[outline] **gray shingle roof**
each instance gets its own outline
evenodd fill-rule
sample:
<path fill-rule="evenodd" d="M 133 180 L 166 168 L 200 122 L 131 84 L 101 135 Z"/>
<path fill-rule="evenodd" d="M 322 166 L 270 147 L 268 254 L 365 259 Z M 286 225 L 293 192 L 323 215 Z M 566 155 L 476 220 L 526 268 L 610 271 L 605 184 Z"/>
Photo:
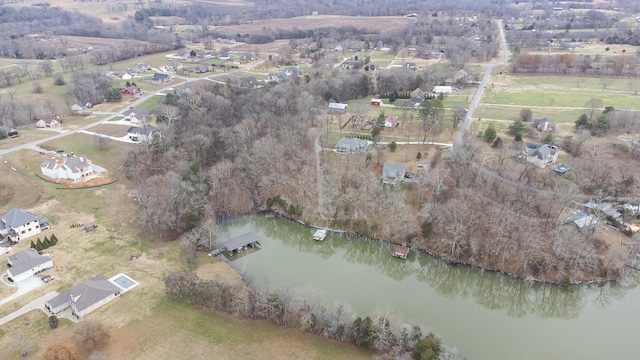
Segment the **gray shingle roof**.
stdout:
<path fill-rule="evenodd" d="M 13 208 L 2 217 L 0 223 L 0 229 L 5 229 L 5 222 L 7 227 L 15 228 L 33 221 L 37 220 L 37 216 L 30 212 L 17 208 Z"/>
<path fill-rule="evenodd" d="M 86 309 L 108 297 L 121 290 L 120 288 L 106 279 L 101 273 L 93 278 L 85 281 L 75 286 L 69 290 L 69 301 L 75 303 L 75 308 L 79 313 Z"/>
<path fill-rule="evenodd" d="M 28 271 L 51 260 L 50 255 L 39 255 L 37 251 L 33 248 L 29 248 L 19 252 L 14 255 L 8 257 L 8 261 L 12 266 L 8 268 L 11 277 L 14 277 L 18 275 Z"/>
<path fill-rule="evenodd" d="M 384 163 L 382 173 L 384 177 L 388 177 L 393 178 L 400 176 L 404 176 L 405 170 L 405 166 L 400 164 Z"/>

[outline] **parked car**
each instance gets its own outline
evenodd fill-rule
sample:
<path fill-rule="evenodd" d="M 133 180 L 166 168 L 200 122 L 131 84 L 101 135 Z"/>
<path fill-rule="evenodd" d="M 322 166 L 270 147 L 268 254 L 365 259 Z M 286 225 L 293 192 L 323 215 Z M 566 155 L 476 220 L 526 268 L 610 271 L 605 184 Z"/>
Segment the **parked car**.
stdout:
<path fill-rule="evenodd" d="M 47 283 L 53 280 L 54 278 L 50 275 L 43 275 L 42 277 L 41 275 L 41 280 L 45 283 Z"/>

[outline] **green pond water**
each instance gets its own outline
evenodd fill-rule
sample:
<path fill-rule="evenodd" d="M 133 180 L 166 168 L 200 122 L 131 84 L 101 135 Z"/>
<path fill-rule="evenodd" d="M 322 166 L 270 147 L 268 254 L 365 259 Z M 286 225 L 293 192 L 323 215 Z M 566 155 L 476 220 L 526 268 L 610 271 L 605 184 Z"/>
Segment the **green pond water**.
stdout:
<path fill-rule="evenodd" d="M 312 241 L 313 229 L 282 219 L 263 216 L 249 216 L 234 220 L 221 228 L 220 241 L 252 231 L 263 239 L 259 250 L 230 262 L 249 282 L 301 289 L 312 292 L 320 302 L 330 305 L 337 301 L 348 303 L 360 316 L 374 315 L 378 309 L 390 309 L 396 319 L 419 325 L 440 335 L 446 343 L 457 348 L 468 359 L 640 359 L 640 347 L 637 342 L 640 336 L 640 272 L 631 269 L 621 283 L 564 288 L 514 279 L 508 276 L 463 266 L 452 266 L 425 254 L 410 253 L 408 261 L 392 258 L 392 245 L 331 234 L 322 242 Z"/>

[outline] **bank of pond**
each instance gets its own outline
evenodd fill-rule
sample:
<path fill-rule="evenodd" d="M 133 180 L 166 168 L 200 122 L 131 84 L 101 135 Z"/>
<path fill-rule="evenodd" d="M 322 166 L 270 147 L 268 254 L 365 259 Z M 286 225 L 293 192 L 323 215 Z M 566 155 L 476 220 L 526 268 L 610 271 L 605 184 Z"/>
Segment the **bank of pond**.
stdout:
<path fill-rule="evenodd" d="M 226 221 L 220 230 L 219 239 L 224 241 L 249 232 L 255 232 L 261 239 L 260 249 L 231 259 L 230 263 L 250 284 L 303 290 L 313 293 L 316 300 L 326 304 L 347 303 L 360 317 L 388 312 L 396 322 L 416 324 L 441 336 L 444 343 L 457 347 L 467 359 L 525 359 L 558 358 L 601 359 L 613 356 L 620 359 L 637 358 L 637 352 L 634 345 L 640 302 L 640 271 L 630 270 L 621 282 L 563 287 L 518 279 L 506 275 L 460 265 L 452 265 L 423 253 L 411 251 L 405 260 L 393 257 L 394 248 L 392 244 L 331 233 L 322 242 L 312 240 L 314 229 L 282 218 L 253 214 Z"/>

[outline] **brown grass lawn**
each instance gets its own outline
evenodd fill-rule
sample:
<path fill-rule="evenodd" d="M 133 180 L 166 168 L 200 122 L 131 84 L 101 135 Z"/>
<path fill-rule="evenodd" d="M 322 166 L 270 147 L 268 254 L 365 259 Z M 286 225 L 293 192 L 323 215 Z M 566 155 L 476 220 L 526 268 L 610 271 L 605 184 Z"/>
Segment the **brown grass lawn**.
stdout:
<path fill-rule="evenodd" d="M 4 316 L 20 308 L 33 299 L 54 290 L 61 292 L 82 281 L 101 273 L 108 277 L 124 271 L 141 285 L 88 316 L 100 320 L 109 328 L 112 338 L 104 353 L 111 359 L 191 359 L 195 358 L 244 359 L 359 359 L 370 358 L 372 354 L 350 345 L 333 342 L 295 330 L 258 322 L 237 319 L 196 308 L 188 304 L 166 300 L 162 277 L 171 270 L 180 268 L 178 242 L 163 243 L 153 242 L 140 233 L 137 222 L 137 204 L 126 196 L 133 185 L 116 170 L 121 165 L 123 153 L 130 145 L 113 142 L 111 147 L 103 152 L 93 146 L 91 135 L 75 134 L 62 140 L 50 142 L 49 146 L 84 154 L 120 177 L 120 181 L 103 187 L 77 190 L 59 190 L 55 184 L 48 183 L 35 176 L 43 156 L 32 151 L 15 152 L 3 158 L 8 163 L 0 162 L 0 214 L 15 206 L 32 211 L 41 216 L 48 216 L 53 228 L 40 234 L 40 238 L 54 234 L 60 239 L 57 245 L 46 250 L 54 260 L 55 267 L 46 272 L 54 276 L 55 280 L 34 291 L 0 307 L 0 316 Z M 62 319 L 57 330 L 48 329 L 47 315 L 38 311 L 33 311 L 5 325 L 0 330 L 0 359 L 18 358 L 11 349 L 12 337 L 19 332 L 27 337 L 31 345 L 30 357 L 40 358 L 47 344 L 54 340 L 67 341 L 80 349 L 80 345 L 71 336 L 76 325 Z M 230 281 L 239 281 L 239 275 L 226 265 L 200 253 L 198 273 L 204 278 L 224 277 Z M 86 233 L 70 224 L 96 223 L 100 226 L 94 232 Z M 17 244 L 13 253 L 29 247 L 30 239 Z M 141 255 L 138 260 L 130 261 L 128 255 Z M 1 289 L 0 297 L 10 293 L 10 289 Z M 2 255 L 0 263 L 4 262 L 8 255 Z"/>
<path fill-rule="evenodd" d="M 128 126 L 109 124 L 101 124 L 90 128 L 87 130 L 98 133 L 115 137 L 121 137 L 127 135 Z"/>
<path fill-rule="evenodd" d="M 283 18 L 264 20 L 259 20 L 240 25 L 226 26 L 218 26 L 215 30 L 222 33 L 229 34 L 243 34 L 260 32 L 264 28 L 279 29 L 291 29 L 296 28 L 303 30 L 325 27 L 330 27 L 353 26 L 357 28 L 365 28 L 381 32 L 385 32 L 398 30 L 414 22 L 411 18 L 388 16 L 390 17 L 367 17 L 331 16 L 327 15 L 325 16 L 306 16 L 291 18 Z"/>
<path fill-rule="evenodd" d="M 45 138 L 57 134 L 50 130 L 40 129 L 36 129 L 34 124 L 31 128 L 26 129 L 18 128 L 19 138 L 6 138 L 0 140 L 0 149 L 5 149 L 30 142 L 39 139 Z"/>

